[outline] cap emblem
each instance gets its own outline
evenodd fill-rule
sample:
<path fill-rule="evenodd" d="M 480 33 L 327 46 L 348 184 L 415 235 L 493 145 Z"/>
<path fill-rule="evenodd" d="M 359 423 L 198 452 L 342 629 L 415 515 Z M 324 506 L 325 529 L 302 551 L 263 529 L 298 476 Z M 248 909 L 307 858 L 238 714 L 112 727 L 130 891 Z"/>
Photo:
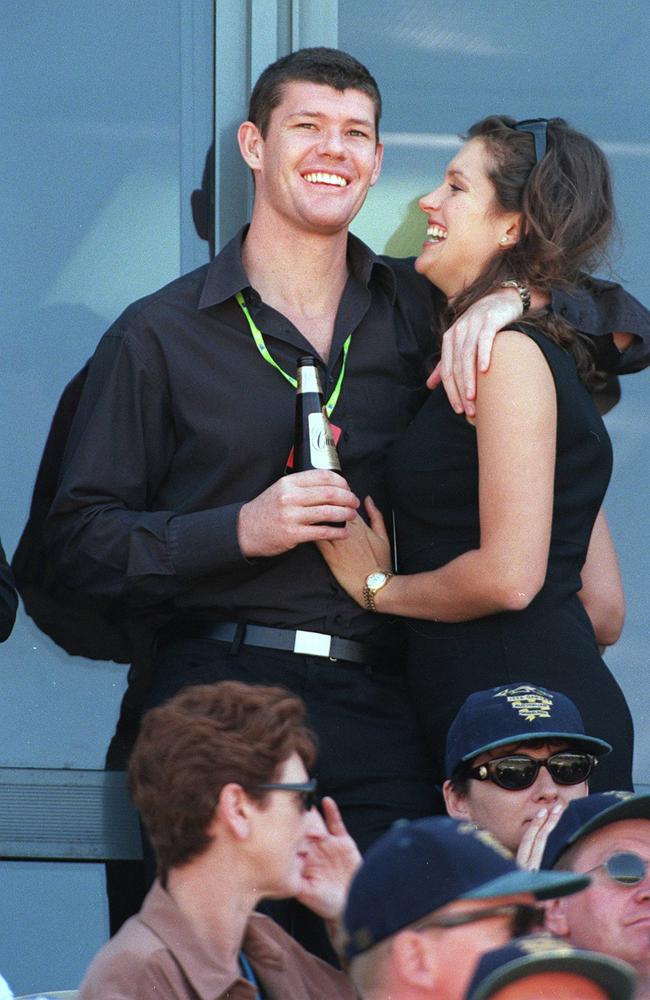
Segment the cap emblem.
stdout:
<path fill-rule="evenodd" d="M 575 953 L 575 949 L 565 941 L 561 941 L 551 935 L 541 933 L 518 939 L 517 944 L 520 950 L 531 955 L 552 953 L 556 955 L 570 955 Z"/>
<path fill-rule="evenodd" d="M 463 822 L 458 825 L 458 832 L 464 834 L 471 834 L 474 838 L 493 850 L 495 853 L 508 860 L 512 860 L 513 856 L 512 852 L 508 849 L 492 834 L 486 830 L 476 826 L 474 823 Z"/>
<path fill-rule="evenodd" d="M 366 950 L 373 946 L 375 942 L 374 936 L 368 927 L 362 927 L 354 932 L 351 936 L 346 935 L 346 940 L 353 942 L 357 951 L 361 952 Z"/>
<path fill-rule="evenodd" d="M 552 693 L 544 691 L 536 687 L 527 685 L 521 685 L 514 688 L 505 688 L 495 694 L 496 698 L 504 697 L 521 718 L 533 723 L 537 718 L 550 718 L 553 701 Z"/>

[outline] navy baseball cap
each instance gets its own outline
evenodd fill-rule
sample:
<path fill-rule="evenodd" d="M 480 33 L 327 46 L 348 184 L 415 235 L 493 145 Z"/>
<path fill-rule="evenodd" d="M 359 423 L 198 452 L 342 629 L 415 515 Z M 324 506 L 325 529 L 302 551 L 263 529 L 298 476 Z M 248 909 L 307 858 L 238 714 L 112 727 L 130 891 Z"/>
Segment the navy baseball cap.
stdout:
<path fill-rule="evenodd" d="M 485 953 L 479 961 L 466 996 L 466 1000 L 487 1000 L 503 987 L 537 973 L 557 971 L 578 974 L 600 986 L 611 1000 L 632 1000 L 635 992 L 635 976 L 632 968 L 626 963 L 603 954 L 574 948 L 564 941 L 541 933 L 517 938 L 502 947 Z"/>
<path fill-rule="evenodd" d="M 577 892 L 589 885 L 590 877 L 567 872 L 527 871 L 519 868 L 510 852 L 491 834 L 468 822 L 462 822 L 446 817 L 434 817 L 411 822 L 399 821 L 370 848 L 351 885 L 344 917 L 347 956 L 352 958 L 455 900 L 488 899 L 530 893 L 540 900 Z"/>
<path fill-rule="evenodd" d="M 564 694 L 525 683 L 518 683 L 476 692 L 468 697 L 453 721 L 448 733 L 446 747 L 446 775 L 449 779 L 460 766 L 486 751 L 509 744 L 530 740 L 566 740 L 599 757 L 611 752 L 612 746 L 604 740 L 586 735 L 582 718 L 575 704 Z"/>
<path fill-rule="evenodd" d="M 596 793 L 569 802 L 555 827 L 548 836 L 540 868 L 549 869 L 553 868 L 562 853 L 584 836 L 612 823 L 627 819 L 650 819 L 650 794 L 638 795 L 628 791 L 612 791 L 601 793 Z"/>

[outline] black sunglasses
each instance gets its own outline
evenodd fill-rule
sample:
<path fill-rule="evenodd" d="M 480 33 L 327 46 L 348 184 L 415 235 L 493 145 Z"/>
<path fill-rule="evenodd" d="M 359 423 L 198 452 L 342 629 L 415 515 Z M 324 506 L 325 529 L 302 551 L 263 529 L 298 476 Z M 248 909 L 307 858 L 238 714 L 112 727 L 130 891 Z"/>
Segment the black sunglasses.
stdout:
<path fill-rule="evenodd" d="M 519 936 L 539 926 L 544 912 L 532 905 L 512 903 L 487 907 L 481 909 L 444 914 L 434 914 L 414 925 L 414 930 L 419 931 L 432 927 L 447 929 L 453 928 L 499 916 L 508 916 L 511 920 L 511 929 L 514 936 Z"/>
<path fill-rule="evenodd" d="M 638 884 L 646 877 L 648 862 L 634 852 L 619 852 L 612 855 L 603 863 L 589 870 L 585 874 L 604 869 L 609 877 L 614 881 L 623 886 L 634 886 Z"/>
<path fill-rule="evenodd" d="M 513 127 L 516 130 L 531 134 L 534 140 L 536 163 L 537 165 L 547 152 L 547 132 L 548 120 L 543 118 L 537 118 L 518 121 Z"/>
<path fill-rule="evenodd" d="M 317 779 L 311 779 L 307 781 L 298 783 L 290 783 L 274 782 L 258 784 L 250 787 L 251 790 L 266 791 L 283 791 L 297 793 L 301 796 L 303 811 L 308 812 L 318 803 L 317 788 Z"/>
<path fill-rule="evenodd" d="M 520 790 L 530 787 L 535 781 L 542 766 L 546 767 L 554 782 L 560 785 L 574 785 L 587 780 L 598 760 L 592 754 L 567 751 L 559 751 L 545 758 L 535 758 L 522 754 L 515 754 L 491 760 L 468 770 L 469 776 L 480 781 L 489 780 L 506 790 Z"/>

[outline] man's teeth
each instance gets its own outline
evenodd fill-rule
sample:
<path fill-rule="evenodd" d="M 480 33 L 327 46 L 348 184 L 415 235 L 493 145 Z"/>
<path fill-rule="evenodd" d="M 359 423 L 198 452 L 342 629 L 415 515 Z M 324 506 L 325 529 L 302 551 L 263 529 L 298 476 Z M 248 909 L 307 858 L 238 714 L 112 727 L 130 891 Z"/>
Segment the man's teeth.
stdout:
<path fill-rule="evenodd" d="M 347 180 L 338 175 L 320 172 L 305 174 L 304 176 L 306 180 L 311 183 L 323 183 L 343 187 L 347 186 Z"/>
<path fill-rule="evenodd" d="M 447 231 L 441 228 L 436 225 L 427 227 L 427 239 L 434 241 L 443 240 L 447 238 Z"/>

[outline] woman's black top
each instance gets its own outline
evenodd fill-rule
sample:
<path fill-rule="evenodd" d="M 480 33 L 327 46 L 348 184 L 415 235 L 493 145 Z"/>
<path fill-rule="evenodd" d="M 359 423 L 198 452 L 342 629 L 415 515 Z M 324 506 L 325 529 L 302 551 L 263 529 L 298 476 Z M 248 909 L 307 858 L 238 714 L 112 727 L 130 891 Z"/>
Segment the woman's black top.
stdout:
<path fill-rule="evenodd" d="M 469 693 L 502 684 L 527 682 L 566 692 L 579 706 L 589 734 L 610 740 L 616 752 L 601 761 L 591 787 L 631 787 L 632 726 L 628 709 L 620 689 L 601 658 L 591 624 L 577 595 L 592 528 L 609 482 L 613 453 L 606 428 L 577 372 L 572 356 L 534 327 L 522 324 L 516 327 L 537 343 L 553 374 L 557 398 L 557 440 L 553 516 L 548 566 L 544 585 L 527 610 L 504 612 L 461 623 L 410 620 L 408 658 L 410 679 L 420 715 L 437 758 L 443 760 L 447 727 Z M 442 387 L 437 387 L 389 453 L 388 482 L 396 514 L 398 571 L 405 574 L 435 569 L 480 544 L 478 454 L 475 428 L 462 415 L 455 414 Z"/>

